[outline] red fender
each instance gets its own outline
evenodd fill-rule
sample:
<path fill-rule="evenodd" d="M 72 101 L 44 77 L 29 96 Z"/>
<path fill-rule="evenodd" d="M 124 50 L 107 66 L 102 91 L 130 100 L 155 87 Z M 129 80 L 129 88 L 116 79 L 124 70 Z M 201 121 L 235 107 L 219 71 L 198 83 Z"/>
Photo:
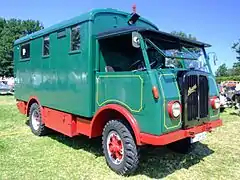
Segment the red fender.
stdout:
<path fill-rule="evenodd" d="M 95 137 L 100 136 L 104 127 L 105 123 L 109 120 L 108 116 L 114 111 L 118 112 L 119 114 L 127 120 L 131 127 L 133 131 L 136 141 L 138 145 L 141 145 L 140 136 L 140 130 L 139 128 L 136 120 L 130 112 L 125 108 L 119 105 L 115 104 L 108 104 L 108 105 L 101 107 L 96 113 L 91 122 L 90 129 L 90 137 Z"/>

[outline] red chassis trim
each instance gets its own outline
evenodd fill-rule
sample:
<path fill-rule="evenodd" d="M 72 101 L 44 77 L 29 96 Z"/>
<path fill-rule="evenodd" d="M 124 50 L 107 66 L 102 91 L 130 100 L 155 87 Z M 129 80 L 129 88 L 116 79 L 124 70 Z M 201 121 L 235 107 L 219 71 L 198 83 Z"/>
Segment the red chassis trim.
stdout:
<path fill-rule="evenodd" d="M 158 136 L 144 133 L 140 133 L 140 130 L 137 123 L 135 119 L 128 110 L 119 105 L 113 104 L 109 104 L 99 109 L 91 120 L 83 118 L 67 113 L 45 107 L 40 106 L 44 123 L 48 127 L 71 137 L 81 134 L 85 135 L 91 138 L 94 137 L 101 136 L 102 131 L 106 122 L 110 119 L 120 119 L 124 117 L 131 126 L 133 130 L 137 145 L 149 144 L 154 145 L 164 145 L 189 137 L 194 137 L 195 134 L 206 131 L 210 132 L 212 128 L 215 128 L 222 125 L 222 120 L 219 119 L 214 121 L 209 122 L 202 125 L 187 129 L 183 130 L 179 130 L 162 135 Z M 28 102 L 18 101 L 17 104 L 19 111 L 24 114 L 27 114 L 28 107 L 31 103 L 30 101 L 34 100 L 39 103 L 38 99 L 34 97 Z"/>
<path fill-rule="evenodd" d="M 211 132 L 212 129 L 217 127 L 222 126 L 222 120 L 220 119 L 218 119 L 199 126 L 195 126 L 195 127 L 183 130 L 179 130 L 166 134 L 159 136 L 152 135 L 144 133 L 140 133 L 140 137 L 141 143 L 145 144 L 158 145 L 164 145 L 183 139 L 189 137 L 194 137 L 195 134 L 200 133 L 205 131 L 207 132 Z"/>
<path fill-rule="evenodd" d="M 82 118 L 72 114 L 64 112 L 45 107 L 42 107 L 36 96 L 31 96 L 28 102 L 18 101 L 17 106 L 20 112 L 26 115 L 29 109 L 32 102 L 37 102 L 40 106 L 41 111 L 44 124 L 48 127 L 62 133 L 71 137 L 81 134 L 85 135 L 91 138 L 94 137 L 101 136 L 105 123 L 110 119 L 118 119 L 125 118 L 132 128 L 134 133 L 135 138 L 138 145 L 141 145 L 140 139 L 139 134 L 140 136 L 140 131 L 137 123 L 135 119 L 130 112 L 123 107 L 119 105 L 115 104 L 109 104 L 100 108 L 96 113 L 92 119 Z"/>

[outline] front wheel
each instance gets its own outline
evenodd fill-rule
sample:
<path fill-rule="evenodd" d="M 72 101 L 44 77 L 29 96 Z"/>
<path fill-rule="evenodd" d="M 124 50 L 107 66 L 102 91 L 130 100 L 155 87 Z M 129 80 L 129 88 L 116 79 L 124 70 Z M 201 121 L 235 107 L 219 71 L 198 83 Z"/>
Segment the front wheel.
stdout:
<path fill-rule="evenodd" d="M 139 161 L 139 157 L 137 147 L 132 133 L 130 128 L 123 121 L 119 120 L 110 120 L 105 126 L 103 132 L 102 138 L 102 142 L 103 150 L 107 164 L 112 170 L 119 174 L 124 175 L 128 175 L 132 173 L 137 169 Z"/>

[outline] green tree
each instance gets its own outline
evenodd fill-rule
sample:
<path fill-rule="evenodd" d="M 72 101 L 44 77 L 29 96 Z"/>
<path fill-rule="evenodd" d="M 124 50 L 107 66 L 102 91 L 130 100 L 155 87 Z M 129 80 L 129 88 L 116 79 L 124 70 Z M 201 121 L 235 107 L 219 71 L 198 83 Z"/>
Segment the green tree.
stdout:
<path fill-rule="evenodd" d="M 191 34 L 187 34 L 181 31 L 173 31 L 170 33 L 176 36 L 180 36 L 179 37 L 195 41 L 197 40 L 197 38 Z M 187 49 L 194 53 L 199 54 L 201 51 L 201 49 L 196 47 L 194 48 L 189 49 L 189 48 Z"/>
<path fill-rule="evenodd" d="M 170 33 L 176 36 L 180 36 L 179 37 L 195 41 L 197 40 L 197 38 L 191 34 L 187 34 L 182 31 L 173 31 Z M 198 48 L 188 48 L 188 50 L 194 53 L 198 54 L 202 51 Z M 174 59 L 169 59 L 168 62 L 170 64 L 176 64 L 177 61 Z"/>
<path fill-rule="evenodd" d="M 228 69 L 225 63 L 221 65 L 220 65 L 216 71 L 216 76 L 219 77 L 224 76 L 228 76 L 229 75 L 228 70 Z"/>
<path fill-rule="evenodd" d="M 239 38 L 238 42 L 234 43 L 232 47 L 236 52 L 237 54 L 237 60 L 240 61 L 240 40 Z"/>
<path fill-rule="evenodd" d="M 234 63 L 233 66 L 232 71 L 232 75 L 236 76 L 239 75 L 240 75 L 240 61 L 238 61 Z"/>
<path fill-rule="evenodd" d="M 191 34 L 187 34 L 181 31 L 172 31 L 171 34 L 182 37 L 183 38 L 189 39 L 192 40 L 197 40 L 197 38 Z"/>
<path fill-rule="evenodd" d="M 236 56 L 237 59 L 237 63 L 236 61 L 233 65 L 232 71 L 232 75 L 236 76 L 239 75 L 240 75 L 240 40 L 239 38 L 238 42 L 234 43 L 232 47 L 233 51 L 234 49 L 237 54 L 237 58 Z"/>
<path fill-rule="evenodd" d="M 10 19 L 8 20 L 1 18 L 0 19 L 0 76 L 13 76 L 13 42 L 17 39 L 28 34 L 30 34 L 43 28 L 43 27 L 39 21 L 29 20 Z"/>

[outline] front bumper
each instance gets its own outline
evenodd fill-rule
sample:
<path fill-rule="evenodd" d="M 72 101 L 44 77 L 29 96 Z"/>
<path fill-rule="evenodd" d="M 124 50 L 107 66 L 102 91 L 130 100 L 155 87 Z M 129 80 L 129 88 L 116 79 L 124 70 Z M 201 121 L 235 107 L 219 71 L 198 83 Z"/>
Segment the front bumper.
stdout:
<path fill-rule="evenodd" d="M 196 133 L 197 134 L 203 132 L 211 132 L 213 128 L 215 128 L 221 126 L 222 126 L 222 120 L 220 119 L 212 121 L 211 121 L 207 123 L 197 126 L 188 129 L 180 130 L 179 130 L 172 132 L 159 136 L 143 133 L 140 134 L 140 138 L 141 144 L 162 145 L 166 145 L 179 140 L 190 137 L 194 137 Z"/>

